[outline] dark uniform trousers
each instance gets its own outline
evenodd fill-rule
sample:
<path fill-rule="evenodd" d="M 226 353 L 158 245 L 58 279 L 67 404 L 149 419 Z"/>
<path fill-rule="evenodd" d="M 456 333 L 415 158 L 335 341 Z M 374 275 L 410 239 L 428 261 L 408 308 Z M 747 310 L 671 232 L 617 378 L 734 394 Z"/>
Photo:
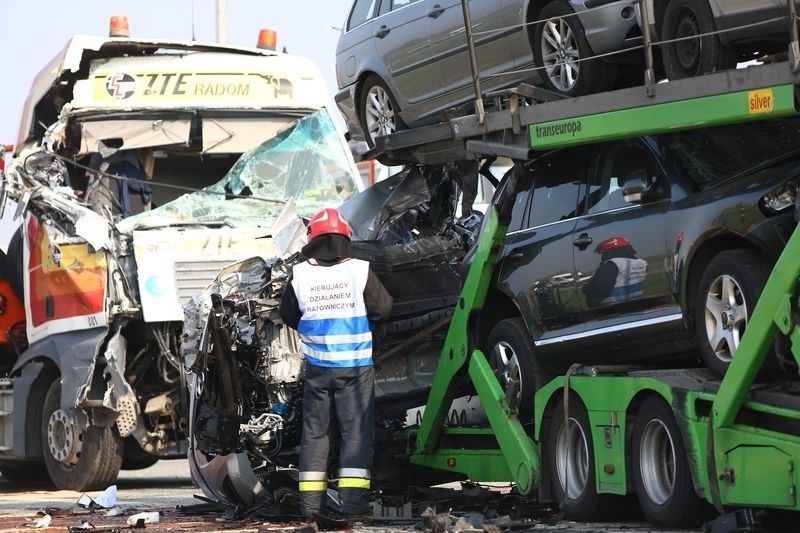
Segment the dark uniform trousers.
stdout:
<path fill-rule="evenodd" d="M 339 455 L 339 496 L 342 513 L 348 515 L 367 514 L 369 510 L 368 495 L 369 491 L 374 437 L 374 370 L 372 366 L 333 368 L 318 366 L 306 363 L 303 402 L 303 428 L 300 453 L 300 496 L 301 512 L 307 516 L 322 512 L 327 482 L 327 466 L 331 437 L 335 434 L 334 419 L 338 421 L 341 443 Z"/>

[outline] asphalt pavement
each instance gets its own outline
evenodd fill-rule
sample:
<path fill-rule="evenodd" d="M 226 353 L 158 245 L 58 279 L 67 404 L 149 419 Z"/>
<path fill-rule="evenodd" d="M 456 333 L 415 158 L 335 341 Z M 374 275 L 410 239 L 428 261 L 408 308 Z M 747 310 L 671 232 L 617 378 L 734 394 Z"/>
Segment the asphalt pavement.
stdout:
<path fill-rule="evenodd" d="M 179 513 L 177 508 L 204 503 L 194 496 L 203 494 L 192 483 L 186 460 L 161 461 L 150 468 L 137 471 L 122 471 L 117 481 L 116 501 L 114 505 L 120 512 L 117 516 L 109 517 L 106 510 L 90 511 L 77 505 L 83 493 L 73 491 L 57 490 L 40 486 L 15 486 L 0 476 L 0 532 L 26 530 L 41 522 L 44 510 L 52 514 L 49 525 L 38 530 L 46 533 L 67 531 L 77 533 L 84 529 L 98 533 L 111 533 L 128 528 L 127 519 L 131 514 L 142 512 L 159 512 L 159 523 L 146 524 L 145 528 L 152 533 L 171 531 L 189 531 L 264 532 L 271 531 L 313 533 L 319 529 L 317 525 L 304 522 L 276 523 L 271 524 L 256 520 L 236 522 L 226 518 L 222 513 Z M 488 531 L 514 530 L 525 531 L 615 532 L 658 531 L 640 522 L 609 524 L 582 524 L 566 521 L 549 524 L 540 520 L 532 520 L 524 526 L 517 522 L 510 528 L 484 529 Z M 420 520 L 388 521 L 348 526 L 348 530 L 358 533 L 411 532 L 427 529 Z M 103 490 L 86 494 L 93 499 L 99 498 Z M 459 515 L 458 509 L 453 509 L 452 516 Z M 447 530 L 455 530 L 450 523 Z"/>

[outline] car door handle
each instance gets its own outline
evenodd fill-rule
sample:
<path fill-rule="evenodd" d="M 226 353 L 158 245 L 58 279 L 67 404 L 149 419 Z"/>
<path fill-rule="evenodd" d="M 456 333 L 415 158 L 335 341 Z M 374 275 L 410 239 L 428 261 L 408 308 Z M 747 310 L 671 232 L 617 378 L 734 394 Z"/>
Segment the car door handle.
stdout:
<path fill-rule="evenodd" d="M 593 239 L 585 233 L 583 233 L 577 238 L 573 240 L 573 245 L 577 247 L 582 250 L 586 249 L 593 241 Z"/>
<path fill-rule="evenodd" d="M 438 18 L 445 10 L 446 9 L 440 6 L 442 5 L 436 4 L 432 9 L 427 12 L 427 16 L 431 18 Z"/>
<path fill-rule="evenodd" d="M 519 251 L 515 251 L 515 252 L 510 253 L 507 257 L 508 260 L 513 261 L 517 261 L 523 258 L 524 256 L 523 252 Z"/>
<path fill-rule="evenodd" d="M 374 36 L 381 39 L 385 37 L 391 30 L 386 25 L 382 25 L 379 30 L 374 33 Z"/>

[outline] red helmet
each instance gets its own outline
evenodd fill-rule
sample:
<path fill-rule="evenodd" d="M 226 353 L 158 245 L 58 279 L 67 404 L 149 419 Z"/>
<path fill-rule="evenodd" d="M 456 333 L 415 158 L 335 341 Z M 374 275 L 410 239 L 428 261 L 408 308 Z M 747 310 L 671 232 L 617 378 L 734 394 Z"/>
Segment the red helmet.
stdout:
<path fill-rule="evenodd" d="M 344 217 L 335 208 L 325 208 L 314 215 L 310 221 L 308 229 L 308 235 L 309 241 L 321 235 L 333 233 L 343 235 L 349 239 L 351 236 L 351 229 Z"/>
<path fill-rule="evenodd" d="M 630 242 L 626 238 L 622 237 L 613 237 L 603 241 L 597 245 L 594 252 L 601 254 L 613 249 L 625 246 L 630 246 Z"/>

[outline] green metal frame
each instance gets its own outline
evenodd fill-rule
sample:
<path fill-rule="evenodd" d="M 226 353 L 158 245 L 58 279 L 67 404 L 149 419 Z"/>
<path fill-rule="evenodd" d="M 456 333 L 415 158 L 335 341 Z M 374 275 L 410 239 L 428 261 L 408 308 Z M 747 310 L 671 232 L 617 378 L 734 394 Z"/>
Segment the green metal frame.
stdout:
<path fill-rule="evenodd" d="M 483 353 L 474 346 L 472 322 L 484 304 L 508 227 L 503 215 L 491 209 L 451 323 L 419 429 L 409 430 L 409 456 L 412 463 L 465 474 L 474 481 L 512 481 L 524 495 L 533 491 L 540 465 L 538 443 L 557 396 L 568 386 L 587 406 L 595 452 L 597 492 L 620 494 L 627 493 L 628 421 L 638 400 L 648 394 L 658 394 L 672 407 L 684 438 L 693 478 L 699 494 L 717 505 L 758 505 L 800 510 L 795 488 L 800 481 L 794 464 L 800 462 L 800 436 L 740 423 L 735 418 L 743 410 L 800 421 L 800 411 L 747 400 L 748 392 L 777 332 L 790 336 L 794 358 L 800 363 L 800 330 L 793 324 L 792 311 L 797 305 L 795 290 L 800 276 L 800 229 L 795 231 L 778 262 L 749 321 L 748 328 L 717 394 L 702 390 L 702 378 L 677 382 L 666 374 L 644 373 L 628 376 L 579 376 L 556 378 L 537 392 L 534 405 L 535 425 L 533 436 L 526 434 Z M 782 85 L 604 113 L 529 126 L 530 145 L 537 150 L 630 137 L 667 130 L 741 122 L 796 114 L 794 85 Z M 454 381 L 466 372 L 475 387 L 492 428 L 444 428 L 444 422 L 452 399 Z M 468 438 L 496 444 L 483 448 L 448 447 L 447 441 Z M 776 475 L 762 475 L 769 468 Z"/>
<path fill-rule="evenodd" d="M 781 85 L 761 89 L 744 91 L 657 104 L 630 109 L 625 109 L 541 123 L 529 126 L 530 146 L 538 151 L 574 145 L 656 133 L 666 131 L 723 125 L 733 123 L 795 115 L 794 85 Z"/>
<path fill-rule="evenodd" d="M 419 429 L 410 431 L 410 462 L 461 473 L 476 481 L 514 481 L 522 494 L 528 494 L 533 488 L 538 466 L 538 452 L 516 415 L 506 400 L 502 389 L 483 353 L 474 348 L 468 333 L 471 319 L 483 306 L 497 260 L 503 247 L 508 224 L 501 224 L 497 210 L 492 208 L 455 310 Z M 466 370 L 477 391 L 491 426 L 491 431 L 477 429 L 445 430 L 443 426 L 446 415 L 453 398 L 452 387 L 455 378 Z M 488 450 L 438 449 L 440 436 L 457 434 L 463 436 L 493 435 L 500 449 Z"/>

